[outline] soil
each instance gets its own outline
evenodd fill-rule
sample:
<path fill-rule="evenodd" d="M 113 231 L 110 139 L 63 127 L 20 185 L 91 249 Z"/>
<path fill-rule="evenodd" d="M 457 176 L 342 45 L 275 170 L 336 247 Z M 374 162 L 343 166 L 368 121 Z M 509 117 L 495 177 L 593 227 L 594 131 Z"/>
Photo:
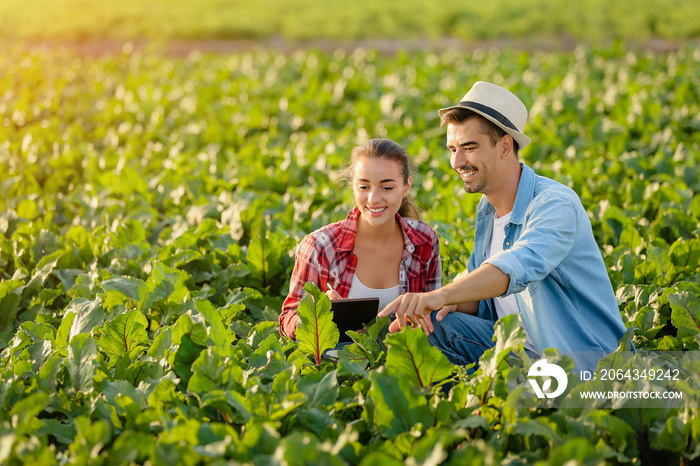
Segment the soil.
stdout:
<path fill-rule="evenodd" d="M 218 54 L 225 54 L 258 50 L 278 50 L 288 53 L 298 50 L 306 50 L 313 49 L 328 52 L 338 50 L 372 49 L 384 54 L 391 55 L 401 51 L 409 52 L 424 51 L 444 51 L 448 50 L 469 52 L 475 50 L 502 49 L 549 52 L 573 50 L 580 44 L 567 36 L 551 39 L 526 40 L 504 39 L 489 41 L 465 41 L 453 38 L 431 39 L 411 39 L 407 40 L 389 39 L 347 41 L 327 40 L 290 41 L 279 38 L 259 40 L 221 40 L 209 39 L 187 40 L 173 40 L 166 42 L 151 42 L 143 40 L 129 41 L 111 40 L 69 41 L 36 41 L 12 42 L 25 47 L 32 47 L 36 46 L 57 49 L 62 48 L 74 51 L 83 56 L 100 56 L 106 54 L 112 55 L 137 51 L 152 51 L 175 57 L 184 57 L 194 52 Z M 631 43 L 624 45 L 632 50 L 648 50 L 654 52 L 663 53 L 676 51 L 684 46 L 685 42 L 655 39 L 640 43 Z M 611 44 L 603 44 L 592 47 L 605 47 Z M 700 45 L 700 41 L 695 40 L 695 46 Z"/>

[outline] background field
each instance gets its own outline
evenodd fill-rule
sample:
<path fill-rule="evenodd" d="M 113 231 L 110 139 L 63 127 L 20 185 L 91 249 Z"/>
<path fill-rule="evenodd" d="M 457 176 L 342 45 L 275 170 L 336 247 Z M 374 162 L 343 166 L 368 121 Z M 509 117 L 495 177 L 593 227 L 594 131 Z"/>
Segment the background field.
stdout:
<path fill-rule="evenodd" d="M 308 37 L 339 39 L 408 37 L 429 40 L 451 31 L 458 37 L 501 38 L 503 33 L 446 3 L 440 12 L 422 2 L 405 14 L 384 11 L 371 15 L 382 27 L 355 19 L 380 7 L 354 3 L 345 16 L 321 15 L 332 2 L 291 10 L 287 3 L 198 3 L 198 10 L 186 3 L 103 3 L 73 2 L 3 2 L 0 11 L 6 42 L 0 53 L 0 422 L 0 462 L 10 464 L 222 464 L 227 461 L 251 464 L 469 464 L 535 463 L 687 464 L 700 456 L 699 363 L 679 366 L 688 398 L 674 406 L 651 403 L 643 408 L 599 406 L 563 409 L 513 407 L 527 397 L 526 373 L 510 355 L 524 340 L 514 320 L 499 323 L 498 349 L 485 355 L 473 377 L 433 352 L 420 331 L 384 337 L 383 321 L 335 360 L 315 361 L 312 341 L 291 342 L 279 337 L 276 321 L 288 284 L 295 244 L 309 231 L 345 216 L 353 201 L 337 176 L 351 148 L 371 137 L 390 137 L 408 148 L 417 170 L 413 193 L 426 221 L 439 232 L 446 279 L 464 270 L 473 239 L 472 221 L 478 196 L 466 195 L 451 171 L 435 109 L 457 101 L 478 78 L 509 87 L 531 108 L 527 132 L 535 142 L 520 154 L 525 163 L 577 190 L 588 212 L 618 298 L 621 314 L 637 348 L 697 352 L 700 346 L 700 66 L 690 1 L 674 9 L 644 1 L 613 14 L 625 4 L 584 2 L 546 20 L 513 12 L 514 40 L 538 41 L 563 33 L 590 41 L 623 39 L 610 46 L 580 46 L 571 51 L 487 48 L 386 53 L 351 46 L 328 52 L 302 49 L 289 53 L 261 48 L 216 55 L 193 52 L 183 59 L 128 45 L 116 53 L 85 55 L 72 50 L 73 39 L 129 38 Z M 673 52 L 646 51 L 630 44 L 650 37 L 676 39 Z M 484 19 L 522 6 L 498 1 L 476 9 Z M 20 38 L 55 38 L 71 47 L 30 46 Z M 578 18 L 600 26 L 576 29 L 573 19 L 554 26 L 552 18 Z M 548 357 L 569 369 L 572 361 L 553 352 Z M 542 3 L 540 10 L 561 11 L 561 3 Z M 451 391 L 438 386 L 443 378 L 454 381 Z"/>
<path fill-rule="evenodd" d="M 574 2 L 551 0 L 530 1 L 502 0 L 487 2 L 447 0 L 436 3 L 429 0 L 407 0 L 399 2 L 368 0 L 345 1 L 339 0 L 197 0 L 103 0 L 99 2 L 88 0 L 4 0 L 0 5 L 0 37 L 43 39 L 89 39 L 104 38 L 137 39 L 145 38 L 188 39 L 197 38 L 260 39 L 277 37 L 285 39 L 338 39 L 342 40 L 400 38 L 435 38 L 450 37 L 469 40 L 510 39 L 541 42 L 562 37 L 595 43 L 616 39 L 642 41 L 650 39 L 683 40 L 700 36 L 700 5 L 694 0 L 650 0 L 628 1 L 582 0 Z"/>

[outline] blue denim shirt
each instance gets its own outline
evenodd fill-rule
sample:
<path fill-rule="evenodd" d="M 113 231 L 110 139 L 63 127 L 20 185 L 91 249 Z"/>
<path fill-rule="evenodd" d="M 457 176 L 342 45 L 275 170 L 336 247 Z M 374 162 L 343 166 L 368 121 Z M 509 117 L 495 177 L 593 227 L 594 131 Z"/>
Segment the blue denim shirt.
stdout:
<path fill-rule="evenodd" d="M 571 356 L 575 360 L 576 370 L 595 370 L 598 358 L 616 349 L 625 328 L 601 252 L 595 241 L 587 213 L 573 190 L 551 179 L 536 175 L 528 166 L 521 164 L 522 171 L 510 222 L 506 225 L 503 251 L 487 259 L 485 254 L 493 229 L 494 207 L 483 196 L 478 206 L 474 249 L 467 268 L 472 271 L 485 262 L 497 267 L 511 279 L 504 296 L 515 294 L 519 314 L 538 352 L 551 347 Z M 497 320 L 493 299 L 481 301 L 478 316 L 493 320 Z"/>

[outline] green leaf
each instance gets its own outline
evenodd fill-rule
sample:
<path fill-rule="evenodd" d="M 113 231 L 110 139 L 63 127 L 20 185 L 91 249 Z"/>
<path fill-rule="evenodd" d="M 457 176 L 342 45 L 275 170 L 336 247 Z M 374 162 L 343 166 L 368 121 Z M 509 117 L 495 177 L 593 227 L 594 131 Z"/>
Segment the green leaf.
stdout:
<path fill-rule="evenodd" d="M 155 264 L 147 282 L 148 289 L 153 292 L 156 296 L 171 302 L 179 303 L 183 302 L 189 291 L 185 284 L 189 277 L 186 273 L 180 270 L 171 268 L 160 262 Z"/>
<path fill-rule="evenodd" d="M 168 408 L 177 406 L 184 403 L 185 399 L 184 393 L 177 390 L 177 387 L 175 383 L 171 378 L 166 378 L 169 376 L 174 378 L 174 374 L 169 373 L 166 377 L 162 378 L 151 391 L 147 399 L 148 405 L 153 408 L 160 411 L 167 411 Z"/>
<path fill-rule="evenodd" d="M 154 451 L 157 438 L 152 434 L 128 430 L 121 433 L 117 438 L 109 452 L 109 461 L 113 464 L 143 464 L 148 462 L 149 455 Z"/>
<path fill-rule="evenodd" d="M 173 367 L 174 367 L 176 373 L 180 378 L 185 387 L 187 386 L 192 375 L 192 365 L 206 347 L 197 344 L 192 341 L 189 334 L 185 333 L 182 337 L 177 351 L 175 355 Z"/>
<path fill-rule="evenodd" d="M 521 437 L 525 438 L 531 435 L 536 435 L 540 436 L 552 447 L 563 443 L 562 437 L 556 433 L 552 426 L 547 422 L 546 418 L 542 420 L 538 419 L 534 419 L 524 418 L 512 426 L 512 433 Z"/>
<path fill-rule="evenodd" d="M 35 296 L 43 289 L 45 280 L 55 268 L 58 261 L 58 256 L 63 253 L 60 250 L 51 255 L 55 257 L 36 270 L 33 276 L 24 289 L 22 297 L 24 300 Z"/>
<path fill-rule="evenodd" d="M 56 419 L 46 419 L 43 421 L 44 425 L 36 432 L 37 437 L 41 437 L 47 435 L 53 435 L 59 443 L 67 445 L 73 442 L 76 434 L 76 430 L 72 422 L 63 421 Z"/>
<path fill-rule="evenodd" d="M 123 224 L 118 226 L 116 235 L 112 236 L 111 245 L 116 248 L 122 248 L 133 244 L 137 244 L 145 241 L 146 238 L 145 233 L 145 229 L 141 223 L 132 219 L 127 219 Z"/>
<path fill-rule="evenodd" d="M 302 378 L 297 383 L 297 388 L 307 396 L 308 404 L 315 407 L 325 407 L 332 406 L 336 401 L 338 394 L 337 371 L 334 370 L 324 374 L 320 372 L 309 374 Z"/>
<path fill-rule="evenodd" d="M 149 293 L 147 284 L 142 280 L 131 277 L 123 276 L 121 277 L 113 277 L 102 282 L 98 285 L 105 291 L 106 295 L 105 306 L 110 309 L 127 301 L 127 308 L 131 310 L 136 309 L 142 310 L 141 304 L 148 293 Z"/>
<path fill-rule="evenodd" d="M 294 427 L 296 430 L 308 432 L 315 434 L 319 438 L 327 438 L 329 432 L 333 432 L 337 426 L 337 420 L 327 411 L 311 406 L 313 407 L 302 407 L 294 412 Z"/>
<path fill-rule="evenodd" d="M 270 335 L 259 344 L 253 353 L 249 358 L 248 362 L 251 368 L 255 370 L 261 378 L 273 377 L 282 371 L 287 369 L 289 365 L 286 361 L 286 357 L 279 339 L 279 335 Z"/>
<path fill-rule="evenodd" d="M 221 346 L 229 346 L 235 338 L 235 336 L 231 330 L 225 325 L 220 314 L 209 301 L 203 300 L 195 300 L 195 308 L 203 316 L 209 328 L 209 337 L 213 344 Z"/>
<path fill-rule="evenodd" d="M 281 245 L 284 243 L 282 233 L 269 231 L 266 219 L 261 219 L 256 225 L 246 255 L 246 259 L 251 268 L 251 275 L 260 281 L 263 288 L 268 287 L 276 276 L 277 276 L 283 271 L 281 261 L 278 259 L 281 254 Z"/>
<path fill-rule="evenodd" d="M 238 315 L 238 313 L 246 309 L 245 304 L 229 304 L 225 306 L 218 309 L 218 311 L 225 326 L 229 327 L 234 318 Z"/>
<path fill-rule="evenodd" d="M 44 424 L 37 417 L 47 406 L 49 402 L 49 394 L 42 392 L 37 392 L 22 399 L 15 404 L 9 412 L 9 418 L 17 417 L 12 422 L 19 436 L 31 434 L 39 429 Z"/>
<path fill-rule="evenodd" d="M 70 385 L 76 393 L 81 392 L 87 393 L 93 390 L 96 368 L 93 362 L 97 356 L 97 351 L 95 343 L 93 339 L 90 335 L 83 333 L 75 335 L 68 346 L 68 356 L 66 360 L 66 364 L 69 374 Z"/>
<path fill-rule="evenodd" d="M 133 310 L 124 314 L 120 314 L 104 325 L 99 342 L 100 347 L 114 362 L 127 354 L 133 349 L 139 347 L 145 347 L 150 344 L 147 332 L 148 322 L 145 316 L 138 311 Z"/>
<path fill-rule="evenodd" d="M 622 337 L 620 337 L 618 345 L 618 350 L 623 351 L 631 351 L 632 337 L 639 331 L 639 327 L 631 326 L 623 333 Z"/>
<path fill-rule="evenodd" d="M 15 324 L 20 302 L 20 298 L 15 294 L 10 294 L 0 299 L 0 309 L 4 310 L 0 314 L 0 332 L 6 332 L 4 331 L 12 332 L 14 324 Z"/>
<path fill-rule="evenodd" d="M 496 343 L 494 347 L 484 353 L 480 359 L 479 366 L 483 373 L 491 377 L 495 376 L 502 361 L 513 351 L 520 354 L 523 354 L 522 346 L 526 339 L 524 331 L 520 325 L 519 317 L 516 313 L 502 317 L 495 324 L 493 339 Z"/>
<path fill-rule="evenodd" d="M 669 301 L 672 307 L 672 311 L 671 316 L 673 324 L 678 330 L 679 337 L 692 337 L 700 332 L 700 287 L 695 287 L 699 289 L 695 294 L 687 291 L 681 291 L 674 293 L 669 296 Z"/>
<path fill-rule="evenodd" d="M 126 380 L 119 380 L 111 381 L 105 378 L 102 382 L 102 394 L 110 405 L 119 408 L 117 412 L 121 412 L 123 408 L 119 401 L 119 397 L 125 396 L 134 402 L 139 409 L 145 409 L 147 406 L 147 400 L 143 393 Z"/>
<path fill-rule="evenodd" d="M 450 376 L 454 372 L 455 368 L 441 351 L 430 344 L 424 332 L 420 329 L 404 328 L 399 332 L 388 335 L 385 340 L 388 348 L 386 367 L 387 373 L 393 374 L 403 382 L 426 388 Z"/>
<path fill-rule="evenodd" d="M 70 329 L 68 333 L 68 342 L 76 335 L 80 333 L 90 333 L 94 327 L 102 324 L 105 314 L 101 305 L 101 299 L 98 297 L 91 301 L 83 298 L 74 299 L 64 311 L 64 321 L 69 313 L 76 314 L 73 320 L 69 319 L 70 323 Z"/>
<path fill-rule="evenodd" d="M 0 309 L 3 309 L 0 313 L 0 333 L 10 328 L 14 324 L 17 313 L 19 307 L 21 290 L 24 282 L 20 280 L 9 280 L 0 282 Z"/>
<path fill-rule="evenodd" d="M 219 346 L 214 346 L 202 351 L 191 367 L 192 371 L 192 375 L 188 383 L 188 391 L 193 393 L 200 394 L 215 390 L 225 390 L 234 388 L 237 382 L 242 380 L 242 369 L 239 361 L 233 357 L 230 348 L 223 348 Z"/>
<path fill-rule="evenodd" d="M 316 365 L 320 365 L 323 352 L 333 348 L 339 343 L 339 332 L 332 315 L 330 299 L 314 284 L 310 282 L 303 287 L 306 292 L 299 305 L 297 312 L 300 318 L 296 333 L 297 340 L 301 351 L 310 356 L 315 360 Z"/>
<path fill-rule="evenodd" d="M 46 392 L 53 392 L 56 386 L 59 372 L 63 367 L 65 359 L 54 352 L 41 366 L 37 376 L 37 382 L 40 389 Z"/>
<path fill-rule="evenodd" d="M 560 466 L 571 464 L 575 464 L 585 466 L 596 466 L 604 463 L 603 459 L 592 444 L 590 440 L 582 438 L 572 438 L 559 447 L 552 450 L 548 458 L 549 465 Z"/>
<path fill-rule="evenodd" d="M 333 466 L 346 464 L 341 458 L 331 454 L 324 445 L 320 443 L 316 436 L 305 432 L 296 431 L 285 437 L 280 442 L 279 449 L 276 455 L 280 455 L 284 460 L 284 464 L 291 466 L 305 466 L 311 464 L 322 466 Z"/>
<path fill-rule="evenodd" d="M 368 395 L 374 404 L 373 423 L 385 437 L 392 439 L 401 433 L 410 431 L 418 424 L 425 427 L 432 425 L 432 416 L 425 396 L 417 395 L 399 379 L 393 375 L 379 372 L 371 372 L 369 378 L 372 383 Z"/>

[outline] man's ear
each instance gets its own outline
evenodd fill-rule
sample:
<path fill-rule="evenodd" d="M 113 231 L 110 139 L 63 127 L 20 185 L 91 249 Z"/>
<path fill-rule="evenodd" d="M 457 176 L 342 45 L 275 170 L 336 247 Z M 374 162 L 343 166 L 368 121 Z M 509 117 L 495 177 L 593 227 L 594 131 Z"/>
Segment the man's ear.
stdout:
<path fill-rule="evenodd" d="M 504 157 L 510 153 L 514 148 L 514 142 L 513 137 L 509 134 L 507 134 L 502 137 L 501 141 L 502 147 L 502 157 Z"/>

